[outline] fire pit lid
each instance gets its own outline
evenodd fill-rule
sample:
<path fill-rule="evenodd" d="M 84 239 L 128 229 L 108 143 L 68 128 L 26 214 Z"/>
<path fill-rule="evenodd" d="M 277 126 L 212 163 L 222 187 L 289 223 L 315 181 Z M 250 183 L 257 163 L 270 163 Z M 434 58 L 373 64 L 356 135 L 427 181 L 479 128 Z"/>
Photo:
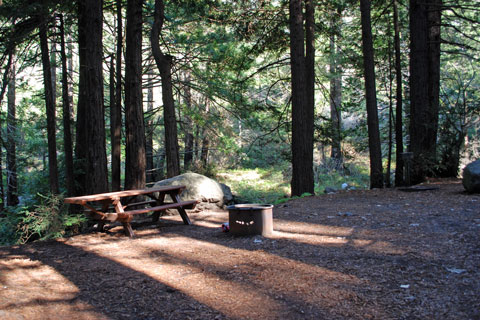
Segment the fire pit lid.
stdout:
<path fill-rule="evenodd" d="M 274 208 L 272 204 L 234 204 L 236 205 L 231 205 L 226 208 L 229 210 L 261 210 Z"/>

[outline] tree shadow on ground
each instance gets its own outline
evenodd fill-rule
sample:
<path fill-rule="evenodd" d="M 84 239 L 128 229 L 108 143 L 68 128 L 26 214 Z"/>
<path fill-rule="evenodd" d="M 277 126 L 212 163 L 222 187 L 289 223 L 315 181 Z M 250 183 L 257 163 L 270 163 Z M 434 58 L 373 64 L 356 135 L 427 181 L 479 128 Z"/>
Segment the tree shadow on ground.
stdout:
<path fill-rule="evenodd" d="M 205 317 L 212 319 L 221 319 L 226 317 L 222 312 L 211 307 L 204 305 L 173 287 L 167 285 L 143 273 L 139 272 L 120 263 L 74 246 L 59 241 L 52 241 L 43 243 L 37 243 L 33 246 L 22 246 L 5 249 L 0 256 L 2 260 L 25 257 L 33 261 L 37 261 L 54 269 L 79 289 L 75 296 L 61 301 L 52 300 L 47 297 L 43 300 L 39 299 L 18 305 L 14 300 L 10 303 L 2 306 L 2 310 L 16 309 L 41 304 L 53 306 L 57 303 L 68 304 L 84 303 L 92 307 L 88 311 L 114 319 L 198 319 Z M 45 318 L 53 318 L 60 315 L 44 314 Z M 176 308 L 177 304 L 184 308 Z M 71 315 L 74 319 L 77 315 Z"/>

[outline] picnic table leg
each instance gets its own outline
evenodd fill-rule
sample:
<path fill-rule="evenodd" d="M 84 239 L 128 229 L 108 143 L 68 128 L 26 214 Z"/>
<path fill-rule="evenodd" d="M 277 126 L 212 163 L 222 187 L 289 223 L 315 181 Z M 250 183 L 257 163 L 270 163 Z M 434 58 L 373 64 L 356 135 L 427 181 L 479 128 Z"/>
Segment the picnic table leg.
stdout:
<path fill-rule="evenodd" d="M 98 220 L 97 227 L 97 231 L 102 232 L 106 231 L 105 230 L 105 221 L 103 220 Z M 107 212 L 108 209 L 110 205 L 110 202 L 104 202 L 102 205 L 102 212 Z"/>
<path fill-rule="evenodd" d="M 124 222 L 122 223 L 123 225 L 126 236 L 131 237 L 129 238 L 133 238 L 135 235 L 130 223 L 131 222 Z"/>
<path fill-rule="evenodd" d="M 156 200 L 156 205 L 159 206 L 164 205 L 165 193 L 161 192 Z M 159 221 L 160 211 L 155 211 L 152 216 L 152 222 L 157 222 Z"/>
<path fill-rule="evenodd" d="M 178 207 L 177 209 L 185 225 L 191 225 L 191 222 L 184 208 L 182 207 Z M 177 193 L 171 193 L 170 195 L 173 201 L 174 202 L 176 203 L 181 202 L 180 195 Z"/>
<path fill-rule="evenodd" d="M 120 200 L 120 198 L 113 200 L 113 205 L 115 209 L 116 215 L 120 215 L 120 217 L 119 218 L 115 217 L 115 220 L 120 221 L 121 221 L 122 225 L 123 225 L 126 236 L 133 238 L 134 236 L 135 235 L 130 223 L 133 219 L 132 215 L 127 215 L 126 217 L 123 215 L 124 211 L 123 206 Z"/>

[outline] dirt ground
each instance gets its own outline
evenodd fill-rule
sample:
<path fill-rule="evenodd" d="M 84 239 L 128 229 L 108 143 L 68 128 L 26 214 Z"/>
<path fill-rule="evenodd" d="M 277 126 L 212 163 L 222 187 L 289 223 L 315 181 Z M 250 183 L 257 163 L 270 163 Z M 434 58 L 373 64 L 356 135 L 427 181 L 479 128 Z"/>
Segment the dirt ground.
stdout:
<path fill-rule="evenodd" d="M 412 192 L 389 190 L 350 191 L 293 200 L 274 208 L 274 234 L 270 236 L 235 237 L 221 231 L 220 224 L 229 220 L 226 211 L 189 213 L 194 225 L 184 226 L 178 215 L 164 217 L 158 225 L 137 225 L 135 239 L 125 238 L 119 225 L 104 233 L 90 233 L 55 241 L 0 248 L 0 319 L 480 319 L 480 195 L 467 195 L 458 181 L 438 181 L 427 185 L 438 189 Z"/>

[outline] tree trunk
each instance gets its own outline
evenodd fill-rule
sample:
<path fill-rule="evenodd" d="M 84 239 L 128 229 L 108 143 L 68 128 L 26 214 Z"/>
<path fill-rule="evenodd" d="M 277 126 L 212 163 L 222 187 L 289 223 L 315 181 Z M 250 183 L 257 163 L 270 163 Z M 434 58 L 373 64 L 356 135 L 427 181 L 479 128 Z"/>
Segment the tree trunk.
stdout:
<path fill-rule="evenodd" d="M 388 50 L 389 64 L 388 92 L 389 99 L 388 112 L 388 146 L 387 165 L 385 177 L 385 186 L 390 189 L 391 186 L 391 163 L 392 159 L 393 139 L 393 82 L 392 71 L 393 67 L 392 58 L 392 49 L 389 41 Z M 390 36 L 390 26 L 388 30 Z"/>
<path fill-rule="evenodd" d="M 290 18 L 290 43 L 291 65 L 292 101 L 292 141 L 291 145 L 292 157 L 292 169 L 291 196 L 299 196 L 305 193 L 314 193 L 313 169 L 313 126 L 311 126 L 313 119 L 313 111 L 310 104 L 312 99 L 307 96 L 307 92 L 311 92 L 307 87 L 306 62 L 304 51 L 304 30 L 303 25 L 302 0 L 290 0 L 289 6 Z"/>
<path fill-rule="evenodd" d="M 111 107 L 110 113 L 111 131 L 110 130 L 111 138 L 111 182 L 112 191 L 117 191 L 121 189 L 121 141 L 122 113 L 121 104 L 122 106 L 122 68 L 121 70 L 122 62 L 122 45 L 123 41 L 122 32 L 123 27 L 122 12 L 122 4 L 121 0 L 116 0 L 117 20 L 117 36 L 116 59 L 116 72 L 115 103 Z"/>
<path fill-rule="evenodd" d="M 195 126 L 194 137 L 194 148 L 193 152 L 194 156 L 194 161 L 197 161 L 199 157 L 198 155 L 199 151 L 199 145 L 200 131 L 200 127 L 197 123 Z"/>
<path fill-rule="evenodd" d="M 306 111 L 307 113 L 305 133 L 307 138 L 308 138 L 307 143 L 311 143 L 312 163 L 313 166 L 313 146 L 314 124 L 315 96 L 315 38 L 314 34 L 315 22 L 314 18 L 315 10 L 314 12 L 315 6 L 312 0 L 305 0 L 305 40 L 306 44 L 305 59 L 306 91 L 307 97 L 307 107 Z"/>
<path fill-rule="evenodd" d="M 56 107 L 57 96 L 56 91 L 57 85 L 56 87 L 57 81 L 57 66 L 56 51 L 57 53 L 56 44 L 56 36 L 54 33 L 50 42 L 50 55 L 51 73 L 52 93 L 54 104 Z"/>
<path fill-rule="evenodd" d="M 157 166 L 158 169 L 156 175 L 157 179 L 160 181 L 165 179 L 165 174 L 164 170 L 165 156 L 164 150 L 161 150 L 158 155 L 158 159 Z"/>
<path fill-rule="evenodd" d="M 208 135 L 204 127 L 202 130 L 202 146 L 201 151 L 200 160 L 204 168 L 206 169 L 208 164 L 209 153 L 209 149 L 210 143 Z M 209 109 L 209 102 L 208 97 L 205 102 L 205 117 L 208 117 Z"/>
<path fill-rule="evenodd" d="M 205 130 L 204 132 L 204 136 L 202 140 L 202 144 L 200 160 L 201 160 L 203 167 L 203 168 L 207 168 L 208 164 L 209 154 L 209 148 L 210 142 L 208 137 L 209 136 L 205 134 Z"/>
<path fill-rule="evenodd" d="M 68 52 L 67 59 L 68 81 L 69 86 L 68 87 L 68 92 L 69 104 L 71 108 L 70 110 L 71 114 L 70 115 L 72 123 L 74 119 L 74 102 L 73 98 L 74 94 L 73 83 L 74 72 L 73 67 L 73 54 L 74 56 L 73 45 L 72 36 L 69 34 L 67 34 L 67 38 L 68 42 L 67 47 Z M 74 128 L 75 127 L 72 127 L 72 132 Z M 75 136 L 73 133 L 72 138 Z"/>
<path fill-rule="evenodd" d="M 341 148 L 341 114 L 342 92 L 342 82 L 341 67 L 338 61 L 338 56 L 336 38 L 339 33 L 339 28 L 338 18 L 341 18 L 341 13 L 339 13 L 339 17 L 332 16 L 331 26 L 332 28 L 332 32 L 330 40 L 330 109 L 332 133 L 331 158 L 335 160 L 339 168 L 342 164 L 343 160 Z"/>
<path fill-rule="evenodd" d="M 396 153 L 395 185 L 398 186 L 404 185 L 404 164 L 402 156 L 403 150 L 403 112 L 402 103 L 403 105 L 402 80 L 401 55 L 400 46 L 400 30 L 398 18 L 398 13 L 397 0 L 393 0 L 394 22 L 394 34 L 395 62 L 396 84 L 396 110 L 395 112 L 396 116 L 395 131 Z"/>
<path fill-rule="evenodd" d="M 412 183 L 416 184 L 425 180 L 426 176 L 432 172 L 431 167 L 436 163 L 436 144 L 438 125 L 439 74 L 440 70 L 440 25 L 441 19 L 440 0 L 433 0 L 430 5 L 423 0 L 410 0 L 410 109 L 410 148 L 413 153 Z"/>
<path fill-rule="evenodd" d="M 185 142 L 184 165 L 184 170 L 188 170 L 192 163 L 193 159 L 193 155 L 194 137 L 192 131 L 193 123 L 191 119 L 187 114 L 184 117 L 185 124 L 184 128 L 185 134 Z M 187 110 L 192 110 L 192 96 L 190 88 L 190 82 L 191 80 L 189 71 L 187 71 L 185 75 L 185 84 L 184 89 L 185 103 Z"/>
<path fill-rule="evenodd" d="M 441 29 L 441 20 L 442 0 L 430 0 L 429 3 L 427 16 L 428 30 L 428 77 L 428 113 L 431 123 L 428 129 L 427 136 L 428 143 L 431 146 L 429 152 L 436 165 L 437 161 L 437 154 L 436 153 L 439 115 L 440 76 L 440 61 Z"/>
<path fill-rule="evenodd" d="M 367 120 L 369 141 L 370 163 L 370 188 L 383 188 L 383 177 L 381 147 L 378 116 L 376 96 L 375 71 L 374 68 L 374 55 L 371 24 L 371 0 L 360 0 L 362 31 L 362 42 L 364 69 L 367 116 Z"/>
<path fill-rule="evenodd" d="M 152 52 L 156 63 L 160 73 L 162 84 L 162 97 L 164 109 L 165 139 L 165 146 L 167 162 L 167 177 L 172 177 L 180 174 L 179 150 L 178 146 L 177 127 L 174 104 L 171 74 L 171 69 L 173 60 L 172 56 L 163 54 L 160 48 L 159 39 L 162 30 L 164 19 L 164 4 L 163 0 L 156 0 L 155 5 L 154 22 L 152 27 L 151 38 Z"/>
<path fill-rule="evenodd" d="M 16 150 L 17 127 L 16 129 L 16 95 L 15 86 L 16 74 L 15 65 L 14 61 L 11 65 L 7 96 L 8 102 L 7 125 L 7 143 L 6 147 L 7 157 L 7 206 L 16 206 L 19 202 L 18 198 L 17 177 Z"/>
<path fill-rule="evenodd" d="M 113 145 L 115 126 L 115 106 L 116 100 L 115 93 L 116 95 L 115 76 L 115 56 L 116 55 L 112 54 L 108 57 L 110 58 L 109 69 L 108 68 L 109 76 L 109 107 L 110 129 L 110 137 L 111 153 L 112 157 L 111 159 L 113 164 L 113 151 L 114 147 Z M 113 190 L 113 169 L 112 167 L 111 177 L 112 175 L 111 190 L 116 191 L 121 190 L 119 189 Z"/>
<path fill-rule="evenodd" d="M 154 162 L 153 155 L 154 151 L 153 146 L 153 133 L 154 129 L 153 112 L 153 103 L 154 99 L 153 82 L 153 70 L 149 70 L 148 75 L 148 85 L 147 102 L 148 118 L 146 126 L 146 168 L 147 174 L 146 176 L 147 182 L 151 182 L 155 181 Z"/>
<path fill-rule="evenodd" d="M 13 51 L 11 48 L 8 52 L 8 58 L 5 70 L 3 76 L 2 80 L 2 84 L 0 92 L 0 105 L 2 104 L 5 93 L 7 89 L 7 85 L 9 82 L 9 77 L 10 69 L 13 63 Z M 3 153 L 1 145 L 0 146 L 0 210 L 3 210 L 5 206 L 4 199 L 3 173 L 2 165 Z M 2 133 L 0 129 L 0 141 L 2 141 Z M 1 121 L 0 126 L 1 128 Z"/>
<path fill-rule="evenodd" d="M 91 0 L 78 0 L 78 34 L 80 66 L 79 93 L 78 99 L 77 126 L 76 163 L 80 166 L 75 170 L 79 173 L 77 180 L 79 188 L 76 193 L 83 194 L 101 193 L 108 191 L 108 177 L 105 141 L 105 127 L 103 97 L 103 86 L 102 63 L 103 59 L 102 28 L 102 9 L 103 1 Z"/>
<path fill-rule="evenodd" d="M 125 189 L 140 188 L 144 188 L 146 180 L 145 169 L 146 171 L 145 138 L 142 85 L 142 0 L 127 0 L 127 7 L 126 46 L 125 71 L 125 116 L 126 138 L 125 188 Z"/>
<path fill-rule="evenodd" d="M 73 196 L 75 192 L 74 182 L 73 151 L 73 146 L 71 128 L 71 103 L 69 95 L 68 70 L 65 43 L 65 33 L 63 16 L 61 14 L 60 19 L 60 29 L 61 45 L 60 49 L 62 68 L 62 97 L 63 115 L 64 147 L 66 170 L 66 176 L 67 196 Z"/>
<path fill-rule="evenodd" d="M 58 175 L 57 155 L 56 138 L 56 127 L 55 123 L 56 119 L 55 101 L 54 100 L 52 79 L 48 45 L 47 34 L 47 22 L 45 16 L 39 27 L 40 46 L 42 59 L 43 72 L 45 97 L 47 121 L 48 155 L 49 177 L 50 193 L 59 194 Z"/>

